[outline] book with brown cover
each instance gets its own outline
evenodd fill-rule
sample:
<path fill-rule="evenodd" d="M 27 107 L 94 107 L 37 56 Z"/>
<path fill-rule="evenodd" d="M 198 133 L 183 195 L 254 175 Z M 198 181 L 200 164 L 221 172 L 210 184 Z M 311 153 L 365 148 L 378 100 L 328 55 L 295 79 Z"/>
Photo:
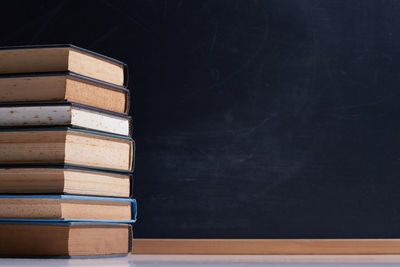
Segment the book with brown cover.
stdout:
<path fill-rule="evenodd" d="M 61 222 L 57 223 L 45 222 L 0 222 L 0 257 L 55 257 L 60 258 L 104 256 L 124 256 L 132 251 L 132 225 L 128 224 L 112 223 L 76 222 Z"/>

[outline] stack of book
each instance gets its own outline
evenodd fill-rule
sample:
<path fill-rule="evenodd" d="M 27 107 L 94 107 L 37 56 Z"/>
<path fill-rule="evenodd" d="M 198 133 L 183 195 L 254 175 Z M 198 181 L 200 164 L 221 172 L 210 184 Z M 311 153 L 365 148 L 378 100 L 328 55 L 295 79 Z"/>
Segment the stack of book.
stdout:
<path fill-rule="evenodd" d="M 0 49 L 0 254 L 14 256 L 87 256 L 125 254 L 130 253 L 132 242 L 132 224 L 136 219 L 136 202 L 132 197 L 134 154 L 134 143 L 131 137 L 131 121 L 129 115 L 129 97 L 127 67 L 123 62 L 71 45 L 56 45 L 52 46 L 10 47 Z"/>

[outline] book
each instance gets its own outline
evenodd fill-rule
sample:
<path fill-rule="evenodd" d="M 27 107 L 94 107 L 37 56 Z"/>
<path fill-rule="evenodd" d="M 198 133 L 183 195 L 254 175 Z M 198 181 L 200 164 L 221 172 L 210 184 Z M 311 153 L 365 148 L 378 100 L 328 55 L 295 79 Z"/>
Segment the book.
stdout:
<path fill-rule="evenodd" d="M 0 225 L 0 255 L 5 256 L 24 256 L 57 257 L 91 256 L 112 255 L 120 255 L 127 254 L 131 251 L 132 241 L 132 228 L 130 224 L 107 223 L 61 222 L 63 223 L 45 223 L 41 222 L 37 223 L 27 222 L 2 222 Z"/>
<path fill-rule="evenodd" d="M 15 74 L 6 74 L 0 75 L 0 102 L 21 102 L 44 101 L 69 101 L 88 105 L 104 109 L 127 114 L 129 110 L 130 101 L 129 90 L 126 88 L 96 80 L 70 72 L 54 72 L 51 73 Z"/>
<path fill-rule="evenodd" d="M 77 222 L 81 221 L 88 222 L 107 222 L 130 223 L 134 223 L 136 219 L 136 200 L 129 198 L 101 197 L 76 195 L 0 195 L 0 221 L 15 221 L 38 222 Z"/>
<path fill-rule="evenodd" d="M 30 164 L 32 165 L 0 165 L 0 194 L 71 194 L 90 195 L 120 197 L 131 197 L 133 190 L 133 180 L 131 172 L 116 172 L 100 169 L 90 169 L 88 168 L 63 164 L 59 165 L 54 164 L 40 165 Z"/>
<path fill-rule="evenodd" d="M 111 134 L 90 130 L 86 130 L 69 127 L 42 127 L 40 128 L 22 128 L 0 129 L 0 164 L 49 163 L 64 163 L 115 170 L 120 171 L 132 170 L 134 159 L 134 141 L 129 137 Z"/>
<path fill-rule="evenodd" d="M 127 65 L 122 62 L 88 50 L 71 45 L 62 45 L 0 47 L 0 256 L 36 256 L 40 257 L 122 255 L 129 253 L 132 247 L 132 224 L 136 222 L 137 210 L 136 200 L 132 198 L 135 143 L 131 137 L 132 123 L 129 114 L 130 102 Z"/>
<path fill-rule="evenodd" d="M 122 86 L 126 86 L 128 81 L 127 66 L 122 62 L 105 56 L 70 44 L 62 44 L 58 45 L 21 46 L 9 47 L 4 47 L 0 48 L 0 74 L 15 73 L 35 73 L 50 72 L 69 71 L 103 81 Z"/>
<path fill-rule="evenodd" d="M 0 127 L 16 127 L 39 126 L 72 126 L 117 134 L 122 135 L 129 136 L 131 127 L 131 117 L 121 113 L 117 113 L 72 102 L 62 102 L 28 103 L 25 104 L 11 103 L 0 104 Z"/>

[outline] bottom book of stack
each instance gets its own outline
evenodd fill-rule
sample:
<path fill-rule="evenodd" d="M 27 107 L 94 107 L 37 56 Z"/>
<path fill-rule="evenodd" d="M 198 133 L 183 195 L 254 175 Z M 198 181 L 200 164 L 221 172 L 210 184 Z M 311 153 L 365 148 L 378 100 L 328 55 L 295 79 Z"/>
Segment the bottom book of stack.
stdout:
<path fill-rule="evenodd" d="M 125 255 L 131 251 L 132 229 L 130 224 L 83 222 L 61 222 L 57 223 L 47 222 L 39 222 L 21 221 L 19 222 L 0 222 L 0 254 L 3 256 L 46 256 L 50 257 L 55 256 L 63 256 L 67 257 L 74 256 L 90 256 L 113 255 Z"/>
<path fill-rule="evenodd" d="M 130 252 L 132 239 L 132 224 L 136 219 L 136 200 L 129 198 L 107 197 L 60 194 L 58 195 L 0 195 L 0 256 L 88 256 L 113 255 L 122 255 Z"/>

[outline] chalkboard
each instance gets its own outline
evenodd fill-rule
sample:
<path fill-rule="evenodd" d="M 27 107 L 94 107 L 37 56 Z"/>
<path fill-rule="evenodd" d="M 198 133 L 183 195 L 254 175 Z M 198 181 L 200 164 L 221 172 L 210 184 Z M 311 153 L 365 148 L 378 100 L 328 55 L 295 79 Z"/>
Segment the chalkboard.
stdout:
<path fill-rule="evenodd" d="M 137 143 L 137 156 L 135 174 L 135 192 L 139 207 L 138 221 L 135 225 L 135 236 L 139 238 L 283 238 L 400 237 L 400 104 L 400 6 L 398 1 L 365 0 L 361 1 L 290 0 L 262 1 L 41 1 L 10 1 L 2 10 L 0 33 L 1 45 L 70 43 L 125 61 L 130 68 L 135 139 Z"/>

